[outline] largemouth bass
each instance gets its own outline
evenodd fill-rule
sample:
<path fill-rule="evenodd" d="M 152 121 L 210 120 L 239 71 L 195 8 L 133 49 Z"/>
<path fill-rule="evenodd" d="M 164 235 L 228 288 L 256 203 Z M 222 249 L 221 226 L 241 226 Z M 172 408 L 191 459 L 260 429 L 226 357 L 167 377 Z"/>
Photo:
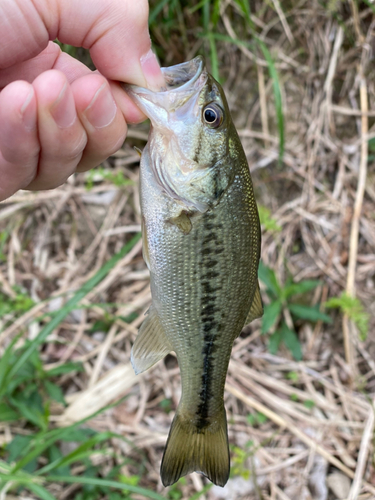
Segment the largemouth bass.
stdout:
<path fill-rule="evenodd" d="M 226 415 L 224 404 L 224 386 L 233 342 L 244 326 L 263 312 L 257 276 L 260 248 L 260 224 L 248 164 L 231 116 L 222 88 L 207 71 L 202 57 L 162 70 L 168 87 L 158 93 L 129 84 L 124 87 L 135 102 L 151 120 L 149 140 L 141 155 L 140 184 L 144 259 L 150 271 L 152 304 L 142 325 L 132 349 L 131 361 L 137 374 L 149 368 L 171 351 L 175 351 L 181 372 L 182 396 L 171 426 L 161 466 L 161 479 L 165 486 L 173 484 L 182 476 L 194 471 L 202 473 L 217 485 L 224 486 L 228 479 L 230 467 Z"/>

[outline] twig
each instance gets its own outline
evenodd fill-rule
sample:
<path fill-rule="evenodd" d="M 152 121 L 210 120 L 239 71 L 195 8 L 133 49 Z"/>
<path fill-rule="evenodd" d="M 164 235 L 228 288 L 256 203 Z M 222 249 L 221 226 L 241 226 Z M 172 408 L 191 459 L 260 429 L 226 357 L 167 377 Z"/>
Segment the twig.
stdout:
<path fill-rule="evenodd" d="M 110 329 L 107 335 L 106 334 L 105 342 L 101 344 L 99 353 L 88 384 L 89 389 L 94 386 L 98 379 L 104 362 L 108 352 L 111 347 L 115 337 L 118 327 L 115 322 Z"/>
<path fill-rule="evenodd" d="M 140 380 L 141 375 L 136 376 L 130 363 L 119 365 L 109 371 L 91 388 L 70 395 L 66 397 L 69 405 L 61 416 L 52 416 L 50 420 L 55 420 L 59 426 L 65 426 L 78 421 L 97 411 L 127 392 L 126 391 Z"/>
<path fill-rule="evenodd" d="M 259 96 L 259 100 L 261 115 L 262 131 L 265 137 L 269 136 L 268 118 L 267 107 L 267 102 L 264 75 L 263 67 L 258 65 L 257 68 L 258 80 Z M 269 145 L 268 140 L 264 139 L 264 145 L 267 149 Z"/>
<path fill-rule="evenodd" d="M 359 223 L 362 207 L 366 181 L 368 156 L 368 141 L 365 139 L 368 132 L 368 117 L 366 114 L 368 111 L 368 102 L 366 81 L 363 74 L 363 69 L 361 66 L 360 71 L 360 101 L 362 114 L 361 119 L 361 134 L 362 138 L 361 151 L 361 157 L 358 176 L 358 180 L 356 196 L 354 207 L 350 237 L 349 257 L 346 292 L 349 296 L 355 297 L 355 278 L 358 249 Z M 350 325 L 349 316 L 344 313 L 343 322 L 343 329 L 345 353 L 346 360 L 351 368 L 353 374 L 357 372 L 354 356 L 354 347 L 350 338 L 355 326 Z"/>
<path fill-rule="evenodd" d="M 361 133 L 362 137 L 361 150 L 361 157 L 358 176 L 358 182 L 351 229 L 350 240 L 350 248 L 348 270 L 347 285 L 346 290 L 348 294 L 354 296 L 355 294 L 355 276 L 358 246 L 359 223 L 362 207 L 367 173 L 368 151 L 368 141 L 365 139 L 368 132 L 368 117 L 366 114 L 368 111 L 368 102 L 366 82 L 362 71 L 361 70 L 360 83 L 360 99 L 362 116 L 361 114 Z"/>
<path fill-rule="evenodd" d="M 282 25 L 284 29 L 286 35 L 290 43 L 294 43 L 294 38 L 291 31 L 281 6 L 279 0 L 272 0 L 275 7 L 275 9 L 280 19 Z"/>
<path fill-rule="evenodd" d="M 369 111 L 365 113 L 361 110 L 357 110 L 352 108 L 349 108 L 333 104 L 332 103 L 331 108 L 332 111 L 342 115 L 353 116 L 361 116 L 365 115 L 369 117 L 375 117 L 375 111 Z"/>
<path fill-rule="evenodd" d="M 304 433 L 296 426 L 275 413 L 266 406 L 249 396 L 245 395 L 235 387 L 227 383 L 226 386 L 226 390 L 242 401 L 245 404 L 263 414 L 283 429 L 287 429 L 296 436 L 308 446 L 314 449 L 334 466 L 346 474 L 349 478 L 354 478 L 354 473 L 340 461 L 337 459 Z"/>
<path fill-rule="evenodd" d="M 364 474 L 368 455 L 370 449 L 370 445 L 373 433 L 375 421 L 375 399 L 374 399 L 372 408 L 369 415 L 363 434 L 360 447 L 354 479 L 351 488 L 349 495 L 347 500 L 357 500 L 360 489 Z"/>
<path fill-rule="evenodd" d="M 326 79 L 324 85 L 325 98 L 326 114 L 326 126 L 331 127 L 331 105 L 332 99 L 333 85 L 332 85 L 337 65 L 338 55 L 344 39 L 343 33 L 343 29 L 340 25 L 336 35 L 335 42 L 333 48 L 329 66 Z"/>
<path fill-rule="evenodd" d="M 354 27 L 357 35 L 358 41 L 361 45 L 364 41 L 364 37 L 361 31 L 360 26 L 357 3 L 355 0 L 351 0 L 350 2 L 352 11 L 353 21 Z"/>

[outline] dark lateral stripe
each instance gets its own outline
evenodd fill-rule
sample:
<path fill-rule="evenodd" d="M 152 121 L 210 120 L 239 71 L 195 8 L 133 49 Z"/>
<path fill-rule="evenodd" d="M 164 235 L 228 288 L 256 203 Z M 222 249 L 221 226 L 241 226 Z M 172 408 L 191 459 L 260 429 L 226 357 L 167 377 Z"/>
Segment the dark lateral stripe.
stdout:
<path fill-rule="evenodd" d="M 205 223 L 205 236 L 202 242 L 202 276 L 201 319 L 201 327 L 204 341 L 204 345 L 202 350 L 203 362 L 203 368 L 201 381 L 200 402 L 197 408 L 196 414 L 198 418 L 197 425 L 197 429 L 203 429 L 208 426 L 209 406 L 210 400 L 213 396 L 212 386 L 213 378 L 213 355 L 217 348 L 216 339 L 221 326 L 217 319 L 217 314 L 220 310 L 216 303 L 217 293 L 220 289 L 214 281 L 219 275 L 217 266 L 219 262 L 215 257 L 224 250 L 220 245 L 220 241 L 217 232 L 217 226 L 214 222 L 215 217 L 212 213 L 207 216 Z"/>
<path fill-rule="evenodd" d="M 199 163 L 199 159 L 202 143 L 202 134 L 199 134 L 198 144 L 196 148 L 195 153 L 193 160 L 194 161 L 197 163 Z"/>

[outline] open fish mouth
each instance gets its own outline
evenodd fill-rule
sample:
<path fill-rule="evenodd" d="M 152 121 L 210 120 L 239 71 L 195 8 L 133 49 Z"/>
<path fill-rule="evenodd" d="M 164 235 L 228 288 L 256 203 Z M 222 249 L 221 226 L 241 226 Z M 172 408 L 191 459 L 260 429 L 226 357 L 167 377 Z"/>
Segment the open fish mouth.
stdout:
<path fill-rule="evenodd" d="M 204 62 L 202 56 L 198 56 L 190 61 L 166 68 L 161 68 L 163 74 L 168 88 L 164 91 L 175 91 L 180 92 L 194 85 L 203 72 L 204 66 Z"/>
<path fill-rule="evenodd" d="M 124 89 L 141 110 L 148 116 L 154 125 L 168 124 L 168 114 L 175 111 L 184 105 L 194 96 L 198 97 L 200 92 L 207 80 L 207 74 L 203 58 L 200 55 L 189 61 L 171 67 L 161 68 L 166 83 L 166 87 L 157 92 L 141 87 L 135 85 L 127 84 L 122 85 Z"/>

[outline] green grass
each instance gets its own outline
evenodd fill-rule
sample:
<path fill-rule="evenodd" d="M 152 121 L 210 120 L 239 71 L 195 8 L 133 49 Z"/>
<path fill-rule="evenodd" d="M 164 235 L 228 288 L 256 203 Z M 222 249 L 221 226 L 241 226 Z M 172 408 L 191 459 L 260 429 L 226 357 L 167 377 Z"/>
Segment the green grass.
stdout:
<path fill-rule="evenodd" d="M 74 500 L 99 500 L 105 497 L 109 500 L 118 500 L 132 498 L 132 494 L 156 500 L 175 499 L 182 498 L 180 487 L 184 480 L 168 490 L 166 497 L 139 485 L 146 472 L 146 456 L 123 436 L 110 432 L 98 432 L 86 426 L 89 420 L 114 405 L 108 406 L 80 421 L 64 428 L 54 428 L 50 421 L 50 408 L 54 401 L 61 405 L 66 405 L 60 379 L 67 374 L 82 371 L 81 363 L 68 362 L 48 370 L 44 369 L 40 349 L 47 340 L 49 336 L 61 323 L 71 311 L 82 307 L 81 300 L 102 281 L 119 261 L 128 254 L 141 237 L 138 233 L 90 279 L 85 283 L 61 309 L 51 316 L 50 322 L 45 325 L 35 339 L 25 341 L 21 347 L 16 347 L 23 334 L 17 335 L 7 347 L 0 360 L 0 421 L 23 427 L 24 431 L 21 435 L 16 432 L 11 442 L 0 450 L 0 493 L 7 491 L 18 493 L 27 492 L 43 500 L 57 500 L 47 486 L 53 482 L 61 485 L 78 484 L 80 488 Z M 111 439 L 125 440 L 133 449 L 131 456 L 123 458 L 113 456 Z M 114 464 L 104 476 L 101 466 L 95 465 L 92 458 L 93 456 L 103 455 Z M 31 304 L 23 294 L 13 305 L 17 311 L 25 311 Z M 138 472 L 126 477 L 120 470 L 123 464 Z M 61 442 L 71 443 L 74 448 L 64 455 L 61 450 Z M 212 486 L 208 485 L 201 491 L 191 497 L 192 500 L 197 499 Z M 78 474 L 72 474 L 72 467 L 81 466 L 82 472 Z M 107 316 L 108 326 L 116 318 Z M 122 319 L 132 321 L 135 317 L 131 316 Z M 8 303 L 8 310 L 12 304 Z M 22 303 L 22 307 L 15 306 Z"/>
<path fill-rule="evenodd" d="M 276 219 L 272 217 L 271 211 L 266 207 L 262 205 L 258 204 L 258 210 L 260 221 L 261 224 L 266 231 L 277 232 L 281 231 L 281 227 L 277 224 Z"/>
<path fill-rule="evenodd" d="M 369 328 L 370 315 L 366 312 L 361 301 L 357 298 L 349 296 L 347 293 L 343 292 L 339 297 L 333 297 L 328 300 L 324 305 L 328 308 L 336 308 L 340 310 L 343 314 L 347 314 L 350 319 L 355 323 L 358 329 L 360 334 L 360 338 L 362 341 L 366 340 L 368 334 Z"/>
<path fill-rule="evenodd" d="M 109 440 L 115 438 L 124 440 L 126 438 L 111 432 L 98 433 L 88 428 L 80 427 L 99 412 L 68 427 L 46 431 L 30 436 L 16 436 L 6 449 L 9 463 L 0 460 L 0 492 L 4 489 L 8 483 L 12 483 L 11 489 L 25 489 L 37 494 L 43 499 L 56 499 L 47 489 L 48 483 L 70 484 L 75 483 L 82 486 L 82 492 L 76 498 L 95 500 L 105 495 L 112 500 L 116 500 L 120 498 L 130 498 L 129 493 L 135 493 L 149 499 L 162 500 L 163 496 L 149 489 L 138 486 L 138 476 L 127 477 L 118 473 L 121 466 L 115 466 L 105 477 L 101 477 L 100 467 L 92 465 L 91 458 L 93 454 L 110 454 L 107 449 Z M 60 441 L 72 442 L 78 444 L 74 450 L 63 456 L 58 445 Z M 85 471 L 79 475 L 72 475 L 69 468 L 73 465 L 82 464 Z M 43 467 L 38 466 L 40 456 L 48 458 L 48 463 Z M 119 480 L 112 479 L 115 474 Z M 123 461 L 130 463 L 130 458 Z M 105 407 L 102 412 L 110 407 Z"/>
<path fill-rule="evenodd" d="M 279 77 L 273 58 L 269 49 L 262 39 L 257 35 L 255 26 L 251 19 L 250 4 L 249 0 L 236 0 L 236 3 L 241 7 L 249 29 L 253 37 L 255 46 L 261 51 L 267 63 L 270 78 L 271 78 L 274 97 L 274 104 L 276 113 L 279 138 L 279 161 L 282 162 L 284 151 L 285 142 L 284 125 L 284 116 L 282 102 L 282 96 Z"/>
<path fill-rule="evenodd" d="M 261 261 L 259 267 L 259 279 L 266 285 L 266 293 L 270 302 L 264 307 L 264 311 L 261 330 L 263 334 L 269 333 L 269 349 L 271 353 L 275 354 L 282 343 L 286 346 L 296 360 L 301 360 L 303 355 L 301 345 L 297 333 L 297 326 L 299 322 L 304 321 L 314 322 L 321 321 L 328 323 L 332 322 L 331 317 L 320 311 L 319 305 L 311 305 L 305 295 L 320 284 L 320 281 L 314 280 L 305 280 L 295 284 L 292 279 L 288 278 L 285 284 L 281 284 L 278 280 L 274 271 L 265 265 Z"/>
<path fill-rule="evenodd" d="M 151 35 L 155 32 L 160 33 L 167 42 L 176 44 L 176 38 L 185 41 L 177 46 L 181 53 L 181 60 L 185 60 L 187 49 L 192 46 L 195 36 L 197 44 L 197 52 L 205 57 L 209 68 L 214 78 L 224 84 L 221 72 L 222 63 L 220 59 L 221 49 L 226 45 L 242 46 L 246 47 L 255 54 L 260 53 L 266 62 L 270 79 L 272 83 L 275 110 L 279 140 L 279 161 L 282 162 L 285 144 L 285 125 L 280 78 L 275 65 L 274 57 L 265 42 L 259 37 L 257 28 L 251 20 L 250 3 L 246 0 L 236 0 L 242 20 L 240 20 L 237 11 L 236 26 L 241 34 L 236 38 L 227 35 L 220 18 L 220 7 L 223 0 L 202 0 L 193 5 L 175 0 L 159 0 L 150 2 L 150 14 L 149 18 Z M 168 59 L 169 54 L 155 42 L 154 47 L 162 62 Z M 185 6 L 186 20 L 191 22 L 190 26 L 180 22 L 176 23 L 176 19 L 181 19 L 181 10 Z M 201 39 L 203 44 L 198 44 Z M 157 39 L 156 35 L 152 38 Z M 190 43 L 185 42 L 189 39 Z"/>
<path fill-rule="evenodd" d="M 60 324 L 70 312 L 76 309 L 81 300 L 104 279 L 109 272 L 134 246 L 139 240 L 141 235 L 137 234 L 90 279 L 86 282 L 58 312 L 46 326 L 42 328 L 38 335 L 30 342 L 26 344 L 24 349 L 19 354 L 14 363 L 10 363 L 6 356 L 3 356 L 0 362 L 0 396 L 4 393 L 8 384 L 17 374 L 21 370 L 23 366 L 37 349 Z"/>
<path fill-rule="evenodd" d="M 96 182 L 101 182 L 105 180 L 117 187 L 125 187 L 130 185 L 134 185 L 133 181 L 127 178 L 121 170 L 114 171 L 100 166 L 87 172 L 86 177 L 85 187 L 88 191 L 92 189 Z"/>
<path fill-rule="evenodd" d="M 12 288 L 15 293 L 13 298 L 11 297 L 0 290 L 0 328 L 4 329 L 14 322 L 15 319 L 32 308 L 35 304 L 33 300 L 29 296 L 26 291 L 23 290 L 16 286 Z"/>
<path fill-rule="evenodd" d="M 16 434 L 10 443 L 0 451 L 0 492 L 10 487 L 10 491 L 19 491 L 26 490 L 42 499 L 51 500 L 56 498 L 48 491 L 47 485 L 51 482 L 57 482 L 61 484 L 77 483 L 82 486 L 81 494 L 75 498 L 95 500 L 105 495 L 110 499 L 126 498 L 128 494 L 133 493 L 158 500 L 165 497 L 138 485 L 134 478 L 128 478 L 117 474 L 119 481 L 112 477 L 117 468 L 102 478 L 100 468 L 93 465 L 91 459 L 93 453 L 108 453 L 109 440 L 113 438 L 123 439 L 125 438 L 110 432 L 98 433 L 82 426 L 90 419 L 87 418 L 66 428 L 52 428 L 50 421 L 50 406 L 53 401 L 65 406 L 64 396 L 58 378 L 71 372 L 82 370 L 81 364 L 69 362 L 50 370 L 45 370 L 40 355 L 40 348 L 50 335 L 72 310 L 79 308 L 81 300 L 106 277 L 111 270 L 134 246 L 141 239 L 138 233 L 90 279 L 66 303 L 41 330 L 34 340 L 26 340 L 22 346 L 15 348 L 23 333 L 16 336 L 3 353 L 0 362 L 0 420 L 13 424 L 20 422 L 27 432 L 23 434 Z M 75 442 L 75 449 L 66 455 L 62 454 L 59 444 L 63 441 Z M 23 296 L 13 304 L 16 310 L 25 311 L 31 304 Z M 71 467 L 78 464 L 84 465 L 84 472 L 80 475 L 71 475 Z"/>

